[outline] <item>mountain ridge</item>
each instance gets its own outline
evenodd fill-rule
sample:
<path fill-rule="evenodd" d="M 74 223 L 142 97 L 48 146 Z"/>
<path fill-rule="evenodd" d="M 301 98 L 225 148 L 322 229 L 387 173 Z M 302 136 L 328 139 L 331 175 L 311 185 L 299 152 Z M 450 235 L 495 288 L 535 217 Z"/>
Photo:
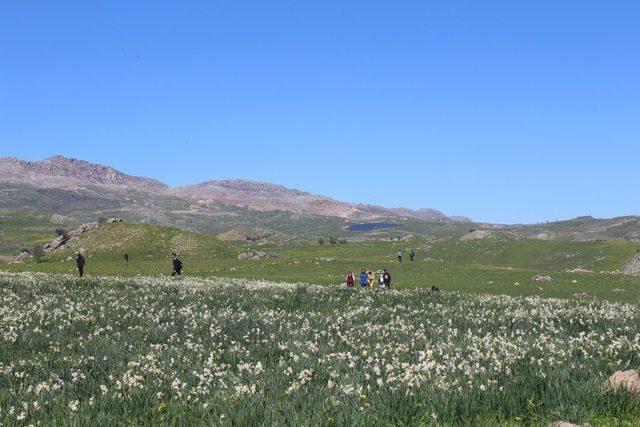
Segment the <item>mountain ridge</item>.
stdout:
<path fill-rule="evenodd" d="M 263 212 L 278 211 L 344 219 L 365 221 L 388 217 L 404 217 L 422 221 L 446 222 L 451 221 L 471 221 L 465 217 L 449 217 L 435 209 L 427 208 L 416 210 L 404 208 L 388 208 L 374 205 L 358 204 L 336 200 L 327 196 L 317 195 L 282 185 L 242 179 L 208 180 L 202 183 L 170 187 L 157 179 L 126 174 L 113 167 L 58 155 L 38 161 L 29 161 L 13 157 L 0 157 L 0 181 L 43 188 L 55 188 L 74 191 L 88 190 L 87 186 L 98 186 L 117 191 L 135 191 L 173 197 L 194 202 L 219 202 Z"/>

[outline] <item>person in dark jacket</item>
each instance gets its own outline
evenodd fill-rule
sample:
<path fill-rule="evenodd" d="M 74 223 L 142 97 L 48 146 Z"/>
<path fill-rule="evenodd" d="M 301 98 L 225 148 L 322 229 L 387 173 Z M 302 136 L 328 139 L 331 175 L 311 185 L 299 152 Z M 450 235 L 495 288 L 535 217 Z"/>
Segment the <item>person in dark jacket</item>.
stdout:
<path fill-rule="evenodd" d="M 410 259 L 413 262 L 415 259 L 415 253 L 412 248 L 409 253 Z"/>
<path fill-rule="evenodd" d="M 383 279 L 385 286 L 386 289 L 391 289 L 391 275 L 388 271 L 387 269 L 384 269 L 383 275 Z"/>
<path fill-rule="evenodd" d="M 84 273 L 85 260 L 84 256 L 80 253 L 78 253 L 77 256 L 76 260 L 76 264 L 78 269 L 79 275 L 81 277 L 83 277 Z"/>
<path fill-rule="evenodd" d="M 128 265 L 129 257 L 128 253 L 125 252 L 123 255 L 123 260 L 124 258 L 125 265 Z"/>
<path fill-rule="evenodd" d="M 172 253 L 173 267 L 173 271 L 170 276 L 174 276 L 176 275 L 180 276 L 181 275 L 181 271 L 183 267 L 183 263 L 179 260 L 176 254 L 177 253 Z"/>

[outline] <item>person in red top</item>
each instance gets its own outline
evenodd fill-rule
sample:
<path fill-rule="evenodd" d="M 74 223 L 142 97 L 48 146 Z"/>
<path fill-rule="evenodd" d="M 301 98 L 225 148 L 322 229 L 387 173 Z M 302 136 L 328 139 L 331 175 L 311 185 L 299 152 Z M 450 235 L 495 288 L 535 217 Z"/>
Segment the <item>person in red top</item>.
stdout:
<path fill-rule="evenodd" d="M 354 287 L 355 282 L 354 275 L 352 271 L 353 270 L 348 270 L 346 278 L 346 281 L 347 287 L 351 287 L 350 288 Z"/>

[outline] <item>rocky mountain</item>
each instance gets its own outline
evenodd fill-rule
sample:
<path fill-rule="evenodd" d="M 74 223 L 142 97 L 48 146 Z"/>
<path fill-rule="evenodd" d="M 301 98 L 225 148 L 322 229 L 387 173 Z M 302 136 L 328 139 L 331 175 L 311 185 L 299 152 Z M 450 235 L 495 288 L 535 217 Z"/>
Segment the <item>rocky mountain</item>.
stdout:
<path fill-rule="evenodd" d="M 117 190 L 133 190 L 161 194 L 167 191 L 168 187 L 160 181 L 149 178 L 131 176 L 118 171 L 113 168 L 80 160 L 67 158 L 60 156 L 55 156 L 44 160 L 32 162 L 14 158 L 0 158 L 0 182 L 31 185 L 43 188 L 52 188 L 73 189 L 89 185 L 96 185 L 108 187 Z"/>
<path fill-rule="evenodd" d="M 404 208 L 392 209 L 370 205 L 357 205 L 277 185 L 243 180 L 230 180 L 210 181 L 199 184 L 171 188 L 156 179 L 127 175 L 111 167 L 59 156 L 55 156 L 41 161 L 26 161 L 15 158 L 0 158 L 0 182 L 41 190 L 54 189 L 67 192 L 73 203 L 83 200 L 88 204 L 103 205 L 107 199 L 111 209 L 133 209 L 142 210 L 168 204 L 172 206 L 172 213 L 177 210 L 184 211 L 220 210 L 221 205 L 244 208 L 259 212 L 281 212 L 356 221 L 366 221 L 384 218 L 404 218 L 421 221 L 447 222 L 451 220 L 441 212 L 433 209 L 412 210 Z M 154 201 L 150 202 L 145 195 L 151 196 Z M 130 197 L 135 193 L 135 198 Z"/>
<path fill-rule="evenodd" d="M 216 201 L 264 212 L 271 211 L 279 211 L 349 219 L 357 217 L 363 219 L 370 216 L 359 210 L 357 206 L 348 203 L 337 201 L 327 197 L 314 195 L 279 185 L 243 180 L 221 180 L 219 181 L 209 181 L 201 184 L 177 187 L 168 190 L 169 194 L 179 197 L 186 197 L 201 201 Z"/>

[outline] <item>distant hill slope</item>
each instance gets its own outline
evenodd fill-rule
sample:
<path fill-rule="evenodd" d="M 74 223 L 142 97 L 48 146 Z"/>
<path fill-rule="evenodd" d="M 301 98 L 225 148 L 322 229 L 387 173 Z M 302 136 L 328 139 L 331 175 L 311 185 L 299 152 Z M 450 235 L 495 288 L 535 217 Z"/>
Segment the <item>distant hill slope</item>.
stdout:
<path fill-rule="evenodd" d="M 210 181 L 199 184 L 170 188 L 158 180 L 127 175 L 111 167 L 59 156 L 55 156 L 44 160 L 32 162 L 13 158 L 0 158 L 0 182 L 30 191 L 34 189 L 53 189 L 69 193 L 67 200 L 89 199 L 93 202 L 108 201 L 109 205 L 125 205 L 151 203 L 159 197 L 173 204 L 182 204 L 183 210 L 211 210 L 211 203 L 217 204 L 212 210 L 219 210 L 224 206 L 247 208 L 260 212 L 283 212 L 313 216 L 355 220 L 370 220 L 383 217 L 402 217 L 430 221 L 447 221 L 448 217 L 436 210 L 426 209 L 415 211 L 404 209 L 390 209 L 377 206 L 358 205 L 272 184 L 241 180 Z"/>
<path fill-rule="evenodd" d="M 473 230 L 503 231 L 522 238 L 545 240 L 585 240 L 640 239 L 640 216 L 606 219 L 582 217 L 573 220 L 533 225 L 513 225 L 477 224 L 464 217 L 450 217 L 434 209 L 387 208 L 374 205 L 348 203 L 278 185 L 241 180 L 210 181 L 200 184 L 170 188 L 161 182 L 153 179 L 128 175 L 110 167 L 58 156 L 37 162 L 31 162 L 13 158 L 0 158 L 0 209 L 21 212 L 47 213 L 67 216 L 69 224 L 92 221 L 99 217 L 123 217 L 126 221 L 173 226 L 214 234 L 218 234 L 239 228 L 265 230 L 263 234 L 276 233 L 278 242 L 291 242 L 329 236 L 360 239 L 373 238 L 405 238 L 408 234 L 432 237 L 461 236 Z M 397 228 L 364 232 L 348 232 L 347 226 L 369 222 L 400 224 Z M 0 252 L 15 251 L 17 243 L 12 237 L 13 242 L 0 248 Z"/>
<path fill-rule="evenodd" d="M 640 216 L 630 216 L 607 219 L 600 219 L 589 216 L 583 216 L 571 220 L 532 225 L 514 226 L 507 227 L 522 237 L 546 240 L 599 240 L 622 239 L 636 240 L 640 238 Z"/>

